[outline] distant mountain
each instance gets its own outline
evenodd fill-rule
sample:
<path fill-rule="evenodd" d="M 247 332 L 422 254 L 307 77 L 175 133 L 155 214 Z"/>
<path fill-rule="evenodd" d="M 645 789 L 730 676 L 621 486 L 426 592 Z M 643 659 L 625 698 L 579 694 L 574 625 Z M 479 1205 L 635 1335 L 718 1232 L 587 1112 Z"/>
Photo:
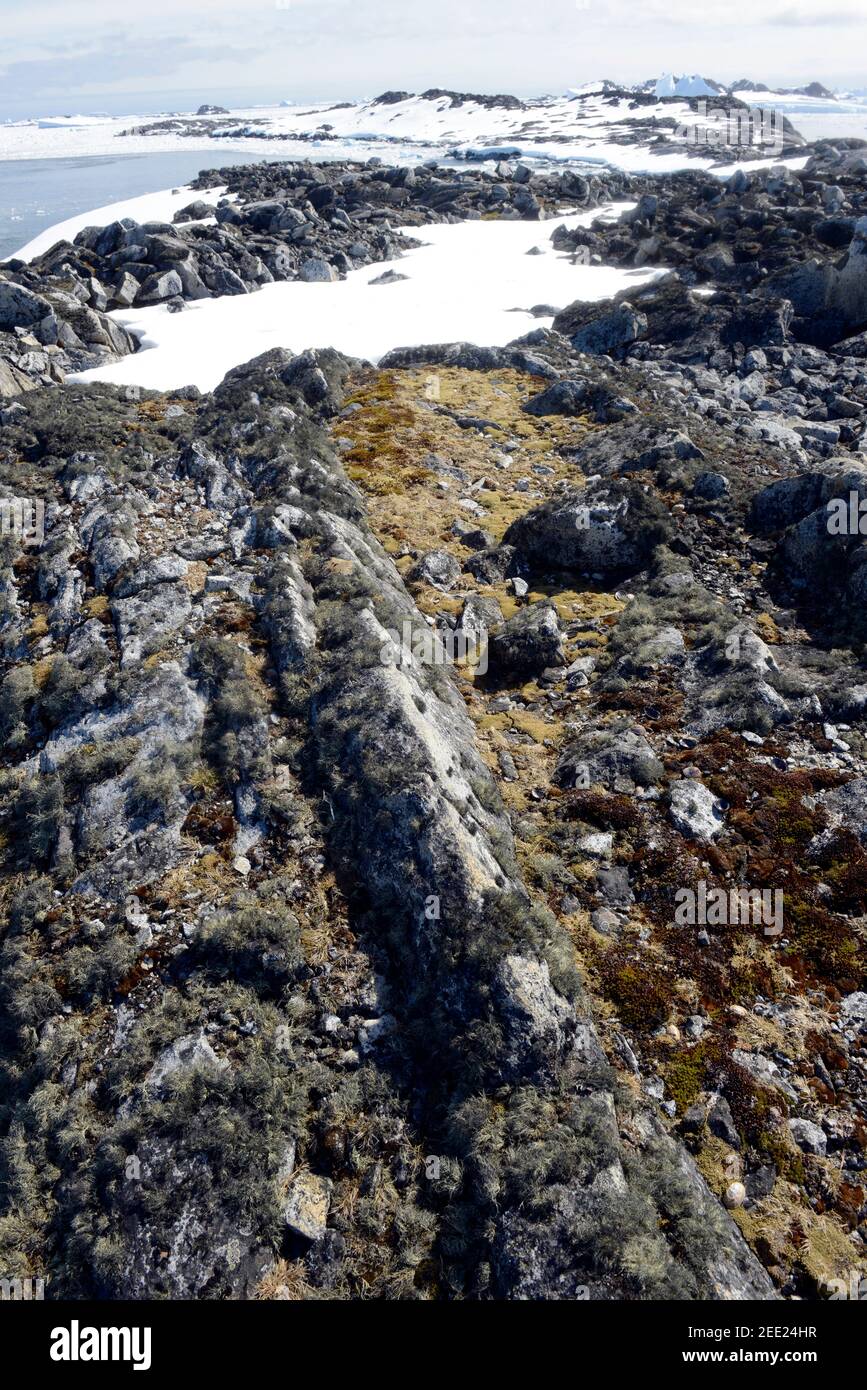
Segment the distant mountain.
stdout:
<path fill-rule="evenodd" d="M 771 88 L 760 82 L 754 82 L 748 79 L 741 79 L 727 88 L 731 94 L 735 95 L 742 91 L 765 92 L 775 95 L 800 96 L 829 100 L 837 100 L 835 94 L 819 82 L 812 82 L 805 86 L 793 88 Z"/>

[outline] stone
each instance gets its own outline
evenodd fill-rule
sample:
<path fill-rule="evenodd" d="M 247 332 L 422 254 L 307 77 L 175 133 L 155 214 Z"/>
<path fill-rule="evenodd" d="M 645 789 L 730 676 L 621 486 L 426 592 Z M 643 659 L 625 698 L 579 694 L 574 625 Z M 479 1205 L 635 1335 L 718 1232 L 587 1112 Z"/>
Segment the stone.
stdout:
<path fill-rule="evenodd" d="M 172 1078 L 182 1073 L 201 1070 L 215 1074 L 225 1071 L 229 1064 L 226 1059 L 219 1058 L 202 1030 L 181 1037 L 160 1052 L 145 1077 L 144 1089 L 151 1094 L 160 1095 L 167 1090 Z"/>
<path fill-rule="evenodd" d="M 504 673 L 538 674 L 561 661 L 562 645 L 559 623 L 555 607 L 546 601 L 523 608 L 499 627 L 489 640 L 489 660 L 492 671 Z"/>
<path fill-rule="evenodd" d="M 325 259 L 318 257 L 311 257 L 304 261 L 299 268 L 298 277 L 303 282 L 329 282 L 336 281 L 339 277 L 335 269 Z"/>
<path fill-rule="evenodd" d="M 591 490 L 569 488 L 512 523 L 504 535 L 504 544 L 515 547 L 530 563 L 545 568 L 553 566 L 604 575 L 626 573 L 640 568 L 654 544 L 663 538 L 667 523 L 660 508 L 630 483 Z"/>
<path fill-rule="evenodd" d="M 732 1149 L 739 1150 L 741 1146 L 741 1141 L 728 1102 L 721 1094 L 715 1098 L 708 1115 L 708 1127 L 713 1134 L 727 1143 Z"/>
<path fill-rule="evenodd" d="M 670 791 L 670 817 L 677 830 L 682 834 L 701 843 L 709 843 L 724 829 L 724 817 L 722 803 L 704 784 L 694 779 L 682 779 L 672 784 Z"/>
<path fill-rule="evenodd" d="M 867 1025 L 867 994 L 863 991 L 856 991 L 842 998 L 839 1007 L 839 1014 L 847 1025 L 858 1025 L 863 1026 Z"/>
<path fill-rule="evenodd" d="M 161 302 L 182 294 L 183 290 L 182 282 L 177 272 L 173 269 L 149 276 L 141 286 L 135 302 L 143 305 Z"/>
<path fill-rule="evenodd" d="M 648 322 L 646 315 L 628 302 L 605 301 L 601 304 L 586 305 L 579 302 L 567 307 L 554 321 L 555 331 L 567 333 L 574 349 L 593 355 L 615 353 L 635 342 L 647 332 Z"/>
<path fill-rule="evenodd" d="M 717 501 L 726 496 L 730 490 L 729 480 L 725 475 L 715 472 L 702 472 L 696 478 L 693 484 L 692 491 L 694 495 L 708 501 Z"/>
<path fill-rule="evenodd" d="M 746 1189 L 743 1183 L 739 1181 L 734 1181 L 728 1186 L 724 1195 L 724 1203 L 726 1207 L 730 1209 L 742 1206 L 746 1200 L 747 1194 Z"/>
<path fill-rule="evenodd" d="M 805 1119 L 796 1117 L 788 1119 L 788 1124 L 791 1135 L 803 1152 L 813 1155 L 825 1156 L 827 1147 L 827 1138 L 821 1127 Z"/>
<path fill-rule="evenodd" d="M 306 1170 L 297 1173 L 292 1179 L 283 1208 L 283 1220 L 290 1233 L 311 1242 L 321 1241 L 326 1233 L 333 1184 L 330 1179 Z"/>
<path fill-rule="evenodd" d="M 774 1164 L 768 1164 L 760 1167 L 747 1174 L 744 1180 L 747 1198 L 751 1202 L 761 1201 L 772 1194 L 776 1183 L 777 1172 Z"/>
<path fill-rule="evenodd" d="M 33 327 L 51 314 L 51 305 L 41 296 L 11 281 L 0 278 L 0 329 L 5 330 L 21 327 Z"/>
<path fill-rule="evenodd" d="M 426 553 L 407 571 L 406 578 L 408 582 L 421 582 L 442 590 L 447 590 L 453 587 L 460 577 L 461 567 L 457 559 L 445 550 L 434 550 Z"/>

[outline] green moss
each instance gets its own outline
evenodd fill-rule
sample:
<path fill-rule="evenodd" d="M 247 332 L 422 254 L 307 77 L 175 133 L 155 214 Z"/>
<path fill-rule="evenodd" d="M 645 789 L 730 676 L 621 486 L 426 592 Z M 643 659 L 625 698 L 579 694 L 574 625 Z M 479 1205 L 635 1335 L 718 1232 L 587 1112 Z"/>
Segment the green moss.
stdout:
<path fill-rule="evenodd" d="M 705 1089 L 708 1067 L 719 1050 L 704 1042 L 674 1059 L 665 1069 L 665 1079 L 666 1091 L 674 1101 L 679 1115 L 683 1115 L 697 1099 L 701 1091 Z"/>
<path fill-rule="evenodd" d="M 649 1028 L 664 1022 L 668 1015 L 670 997 L 670 983 L 666 974 L 648 958 L 638 959 L 629 954 L 626 947 L 616 947 L 602 955 L 597 964 L 604 995 L 615 1007 L 622 1022 L 629 1028 Z"/>

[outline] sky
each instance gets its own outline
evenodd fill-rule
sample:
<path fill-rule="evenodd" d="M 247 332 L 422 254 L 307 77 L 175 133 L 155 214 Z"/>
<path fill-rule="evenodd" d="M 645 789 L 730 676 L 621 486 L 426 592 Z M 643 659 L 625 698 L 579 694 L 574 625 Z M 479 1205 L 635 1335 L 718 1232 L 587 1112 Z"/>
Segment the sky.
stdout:
<path fill-rule="evenodd" d="M 150 0 L 129 10 L 103 0 L 41 0 L 36 6 L 0 0 L 0 119 L 110 111 L 117 114 L 188 109 L 206 101 L 235 106 L 286 99 L 300 102 L 373 96 L 390 87 L 419 92 L 431 86 L 522 95 L 555 93 L 598 77 L 634 82 L 666 72 L 699 73 L 726 82 L 746 77 L 773 85 L 796 86 L 815 79 L 835 88 L 867 88 L 867 0 L 540 0 L 535 5 L 519 0 L 285 0 Z"/>

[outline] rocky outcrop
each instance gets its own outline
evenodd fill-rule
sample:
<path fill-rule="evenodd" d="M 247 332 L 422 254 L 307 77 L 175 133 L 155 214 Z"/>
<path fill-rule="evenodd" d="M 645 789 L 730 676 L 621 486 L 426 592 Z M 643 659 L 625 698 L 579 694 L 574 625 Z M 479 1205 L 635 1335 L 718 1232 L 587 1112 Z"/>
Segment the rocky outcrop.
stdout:
<path fill-rule="evenodd" d="M 771 1283 L 687 1157 L 638 1105 L 618 1092 L 558 924 L 530 901 L 515 859 L 510 823 L 433 633 L 425 625 L 391 559 L 373 538 L 358 494 L 333 456 L 322 423 L 337 410 L 350 364 L 333 353 L 271 354 L 227 376 L 213 398 L 186 402 L 148 455 L 147 489 L 131 485 L 124 471 L 136 459 L 109 443 L 70 474 L 70 460 L 55 458 L 50 391 L 29 393 L 26 417 L 15 423 L 11 445 L 26 445 L 36 474 L 50 494 L 43 591 L 58 620 L 44 646 L 49 680 L 40 688 L 28 684 L 14 648 L 4 685 L 4 710 L 15 710 L 12 814 L 24 863 L 42 866 L 16 908 L 24 934 L 18 946 L 44 981 L 44 1036 L 63 1025 L 62 1000 L 73 1008 L 67 1027 L 87 1076 L 96 1057 L 76 1022 L 98 1004 L 112 1021 L 92 1084 L 77 1082 L 64 1050 L 44 1059 L 45 1076 L 62 1079 L 59 1116 L 79 1112 L 88 1127 L 49 1202 L 79 1214 L 71 1227 L 58 1208 L 44 1256 L 63 1267 L 62 1288 L 107 1296 L 241 1297 L 266 1275 L 281 1248 L 308 1271 L 305 1277 L 340 1284 L 350 1278 L 350 1243 L 330 1221 L 332 1187 L 343 1160 L 308 1132 L 299 1099 L 358 1062 L 358 1051 L 313 1045 L 305 999 L 317 973 L 304 966 L 288 879 L 266 869 L 284 827 L 320 805 L 322 839 L 354 934 L 375 956 L 389 1010 L 369 1015 L 357 1038 L 373 1086 L 379 1057 L 397 1079 L 398 1093 L 427 1097 L 424 1116 L 401 1120 L 452 1177 L 425 1197 L 415 1177 L 403 1197 L 420 1228 L 440 1232 L 440 1256 L 452 1291 L 484 1297 L 773 1297 Z M 211 872 L 244 886 L 215 895 L 198 888 L 161 914 L 169 885 L 184 879 L 196 835 L 234 837 Z M 500 628 L 503 653 L 534 651 L 534 665 L 556 659 L 560 635 L 552 608 L 528 609 Z M 40 916 L 43 887 L 54 884 L 65 926 L 62 976 L 29 927 Z M 92 413 L 139 413 L 140 404 L 104 387 L 78 391 L 74 408 L 85 438 Z M 527 1126 L 557 1130 L 557 1149 L 529 1183 L 524 1164 Z M 68 595 L 51 557 L 88 555 L 87 582 Z M 394 639 L 408 623 L 434 639 L 422 658 Z M 296 1177 L 280 1156 L 304 1144 L 314 1168 Z M 261 651 L 273 684 L 251 684 L 251 658 Z M 295 740 L 295 753 L 268 738 L 269 716 Z M 11 1107 L 27 1107 L 31 1081 L 22 1072 Z M 324 1037 L 346 1031 L 341 1014 L 327 1015 Z M 44 1141 L 37 1129 L 26 1142 L 32 1153 Z M 248 1118 L 267 1107 L 264 1130 Z M 292 890 L 300 911 L 310 888 Z"/>

